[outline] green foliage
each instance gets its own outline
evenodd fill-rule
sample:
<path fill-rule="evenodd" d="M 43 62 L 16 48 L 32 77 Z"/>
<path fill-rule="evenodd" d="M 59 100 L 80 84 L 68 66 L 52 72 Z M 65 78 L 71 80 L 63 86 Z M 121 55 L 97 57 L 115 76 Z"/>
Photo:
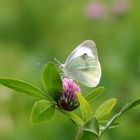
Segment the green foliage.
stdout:
<path fill-rule="evenodd" d="M 41 98 L 49 100 L 49 97 L 46 95 L 45 97 L 45 93 L 40 89 L 39 88 L 32 85 L 31 84 L 20 80 L 7 78 L 0 78 L 0 84 L 1 84 L 12 89 L 16 91 L 25 93 L 30 96 L 38 98 Z"/>
<path fill-rule="evenodd" d="M 85 96 L 85 99 L 88 101 L 92 99 L 94 99 L 101 94 L 102 94 L 105 89 L 104 87 L 98 87 L 96 88 L 88 94 Z"/>
<path fill-rule="evenodd" d="M 84 125 L 84 121 L 78 116 L 75 114 L 71 112 L 67 112 L 63 111 L 63 113 L 67 115 L 76 125 L 82 127 Z"/>
<path fill-rule="evenodd" d="M 47 90 L 49 94 L 52 98 L 53 100 L 58 101 L 59 98 L 61 94 L 62 88 L 62 82 L 61 77 L 56 67 L 53 63 L 51 63 L 51 62 L 47 64 L 44 69 L 43 74 L 43 81 L 44 85 Z"/>
<path fill-rule="evenodd" d="M 44 100 L 39 100 L 41 101 L 37 101 L 34 105 L 32 109 L 31 115 L 31 119 L 32 123 L 38 123 L 45 122 L 51 119 L 52 119 L 53 115 L 54 117 L 55 111 L 55 105 L 51 102 Z"/>
<path fill-rule="evenodd" d="M 120 113 L 121 111 L 120 115 L 121 115 L 127 111 L 128 111 L 134 108 L 135 107 L 140 104 L 140 99 L 135 100 L 134 102 L 126 104 L 121 110 Z"/>
<path fill-rule="evenodd" d="M 45 68 L 43 72 L 43 77 L 44 83 L 49 93 L 45 92 L 44 94 L 43 90 L 42 90 L 35 86 L 31 85 L 31 84 L 20 80 L 7 78 L 0 78 L 0 84 L 4 85 L 5 86 L 15 90 L 19 92 L 23 92 L 30 96 L 38 98 L 44 100 L 37 101 L 34 105 L 32 109 L 31 117 L 31 121 L 34 123 L 36 123 L 45 122 L 49 120 L 54 116 L 55 112 L 55 106 L 54 102 L 51 98 L 51 97 L 55 100 L 59 98 L 61 93 L 62 87 L 62 83 L 61 78 L 57 69 L 53 63 L 48 63 L 45 67 Z"/>
<path fill-rule="evenodd" d="M 106 124 L 104 128 L 101 132 L 100 137 L 101 137 L 103 133 L 109 129 L 115 122 L 116 120 L 126 112 L 140 104 L 140 99 L 139 99 L 135 100 L 135 101 L 131 103 L 127 103 L 120 111 L 121 112 L 119 112 L 112 117 Z"/>
<path fill-rule="evenodd" d="M 99 135 L 99 125 L 98 120 L 94 117 L 86 123 L 85 124 L 83 128 L 84 128 L 84 130 L 90 131 L 96 134 L 97 135 Z"/>
<path fill-rule="evenodd" d="M 76 140 L 97 140 L 95 139 L 99 136 L 97 135 L 95 135 L 97 134 L 91 131 L 85 130 L 81 130 L 81 132 L 80 130 L 78 134 L 77 132 L 77 135 Z"/>
<path fill-rule="evenodd" d="M 118 118 L 131 109 L 140 104 L 140 99 L 136 100 L 135 101 L 131 103 L 127 103 L 118 113 L 114 115 L 111 119 L 107 120 L 107 118 L 116 104 L 116 99 L 112 98 L 106 101 L 99 106 L 94 114 L 88 101 L 92 99 L 94 99 L 98 96 L 103 92 L 105 88 L 103 87 L 98 87 L 92 91 L 85 97 L 78 93 L 76 93 L 76 96 L 80 104 L 81 111 L 83 116 L 83 119 L 79 116 L 72 112 L 68 112 L 60 109 L 57 105 L 57 101 L 58 101 L 61 95 L 62 89 L 62 82 L 61 77 L 54 63 L 48 63 L 45 67 L 43 71 L 43 83 L 47 91 L 48 92 L 45 92 L 41 89 L 29 83 L 20 80 L 7 78 L 0 78 L 0 84 L 1 84 L 14 90 L 19 92 L 23 92 L 30 96 L 35 97 L 39 99 L 39 101 L 35 102 L 35 103 L 32 109 L 31 115 L 31 119 L 32 123 L 41 123 L 46 122 L 52 119 L 55 114 L 55 109 L 59 110 L 61 112 L 67 116 L 78 128 L 77 137 L 76 135 L 76 140 L 99 140 L 105 132 L 109 129 L 115 128 L 116 127 L 120 125 L 120 124 L 117 120 Z"/>
<path fill-rule="evenodd" d="M 107 123 L 108 123 L 108 120 L 102 120 L 104 121 L 99 121 L 100 129 L 100 131 L 102 131 Z M 112 123 L 109 127 L 109 129 L 110 129 L 120 126 L 120 123 L 116 121 Z"/>
<path fill-rule="evenodd" d="M 102 119 L 106 118 L 111 112 L 116 103 L 116 99 L 115 98 L 111 98 L 113 99 L 110 99 L 101 104 L 97 109 L 95 113 L 95 116 L 96 118 L 101 120 Z"/>
<path fill-rule="evenodd" d="M 85 98 L 81 95 L 77 93 L 76 95 L 80 103 L 80 106 L 82 111 L 83 117 L 85 122 L 89 121 L 93 116 L 93 113 L 91 108 L 89 104 Z"/>

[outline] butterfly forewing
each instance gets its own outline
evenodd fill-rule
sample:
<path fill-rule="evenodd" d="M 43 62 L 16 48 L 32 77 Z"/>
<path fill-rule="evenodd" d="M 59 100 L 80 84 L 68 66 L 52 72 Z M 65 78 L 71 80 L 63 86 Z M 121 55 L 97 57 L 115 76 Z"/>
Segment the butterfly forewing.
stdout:
<path fill-rule="evenodd" d="M 98 59 L 97 51 L 96 48 L 96 44 L 91 40 L 87 40 L 83 42 L 75 49 L 73 51 L 68 57 L 65 63 L 65 65 L 67 65 L 74 59 L 85 54 L 89 54 L 87 55 L 93 57 L 96 59 L 97 58 Z"/>

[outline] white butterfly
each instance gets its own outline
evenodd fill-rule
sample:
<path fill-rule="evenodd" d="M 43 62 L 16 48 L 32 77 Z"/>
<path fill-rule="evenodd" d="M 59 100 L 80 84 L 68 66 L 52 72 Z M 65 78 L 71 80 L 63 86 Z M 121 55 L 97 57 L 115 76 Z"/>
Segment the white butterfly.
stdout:
<path fill-rule="evenodd" d="M 93 87 L 97 86 L 100 80 L 101 76 L 101 68 L 100 63 L 98 59 L 98 55 L 96 47 L 96 44 L 91 40 L 87 40 L 83 42 L 75 49 L 73 51 L 68 57 L 65 63 L 60 65 L 61 70 L 65 73 L 66 76 L 70 77 L 89 87 Z"/>

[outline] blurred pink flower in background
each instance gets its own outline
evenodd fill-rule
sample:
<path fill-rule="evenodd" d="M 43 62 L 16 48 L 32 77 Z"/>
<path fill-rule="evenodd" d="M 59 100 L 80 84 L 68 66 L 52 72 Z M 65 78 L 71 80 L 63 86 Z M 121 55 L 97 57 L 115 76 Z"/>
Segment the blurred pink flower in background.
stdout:
<path fill-rule="evenodd" d="M 112 11 L 115 15 L 119 15 L 119 16 L 123 15 L 128 11 L 130 4 L 129 5 L 129 0 L 117 0 L 113 3 L 112 7 Z"/>
<path fill-rule="evenodd" d="M 93 1 L 87 5 L 85 12 L 86 16 L 92 19 L 101 19 L 107 15 L 107 9 L 105 4 L 101 2 Z"/>

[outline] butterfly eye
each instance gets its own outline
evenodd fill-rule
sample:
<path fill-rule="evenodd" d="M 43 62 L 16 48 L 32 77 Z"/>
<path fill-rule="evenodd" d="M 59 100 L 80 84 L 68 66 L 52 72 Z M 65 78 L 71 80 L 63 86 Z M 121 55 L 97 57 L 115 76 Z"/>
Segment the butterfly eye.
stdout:
<path fill-rule="evenodd" d="M 65 64 L 62 64 L 58 67 L 62 70 L 63 70 L 65 66 L 63 65 Z"/>

